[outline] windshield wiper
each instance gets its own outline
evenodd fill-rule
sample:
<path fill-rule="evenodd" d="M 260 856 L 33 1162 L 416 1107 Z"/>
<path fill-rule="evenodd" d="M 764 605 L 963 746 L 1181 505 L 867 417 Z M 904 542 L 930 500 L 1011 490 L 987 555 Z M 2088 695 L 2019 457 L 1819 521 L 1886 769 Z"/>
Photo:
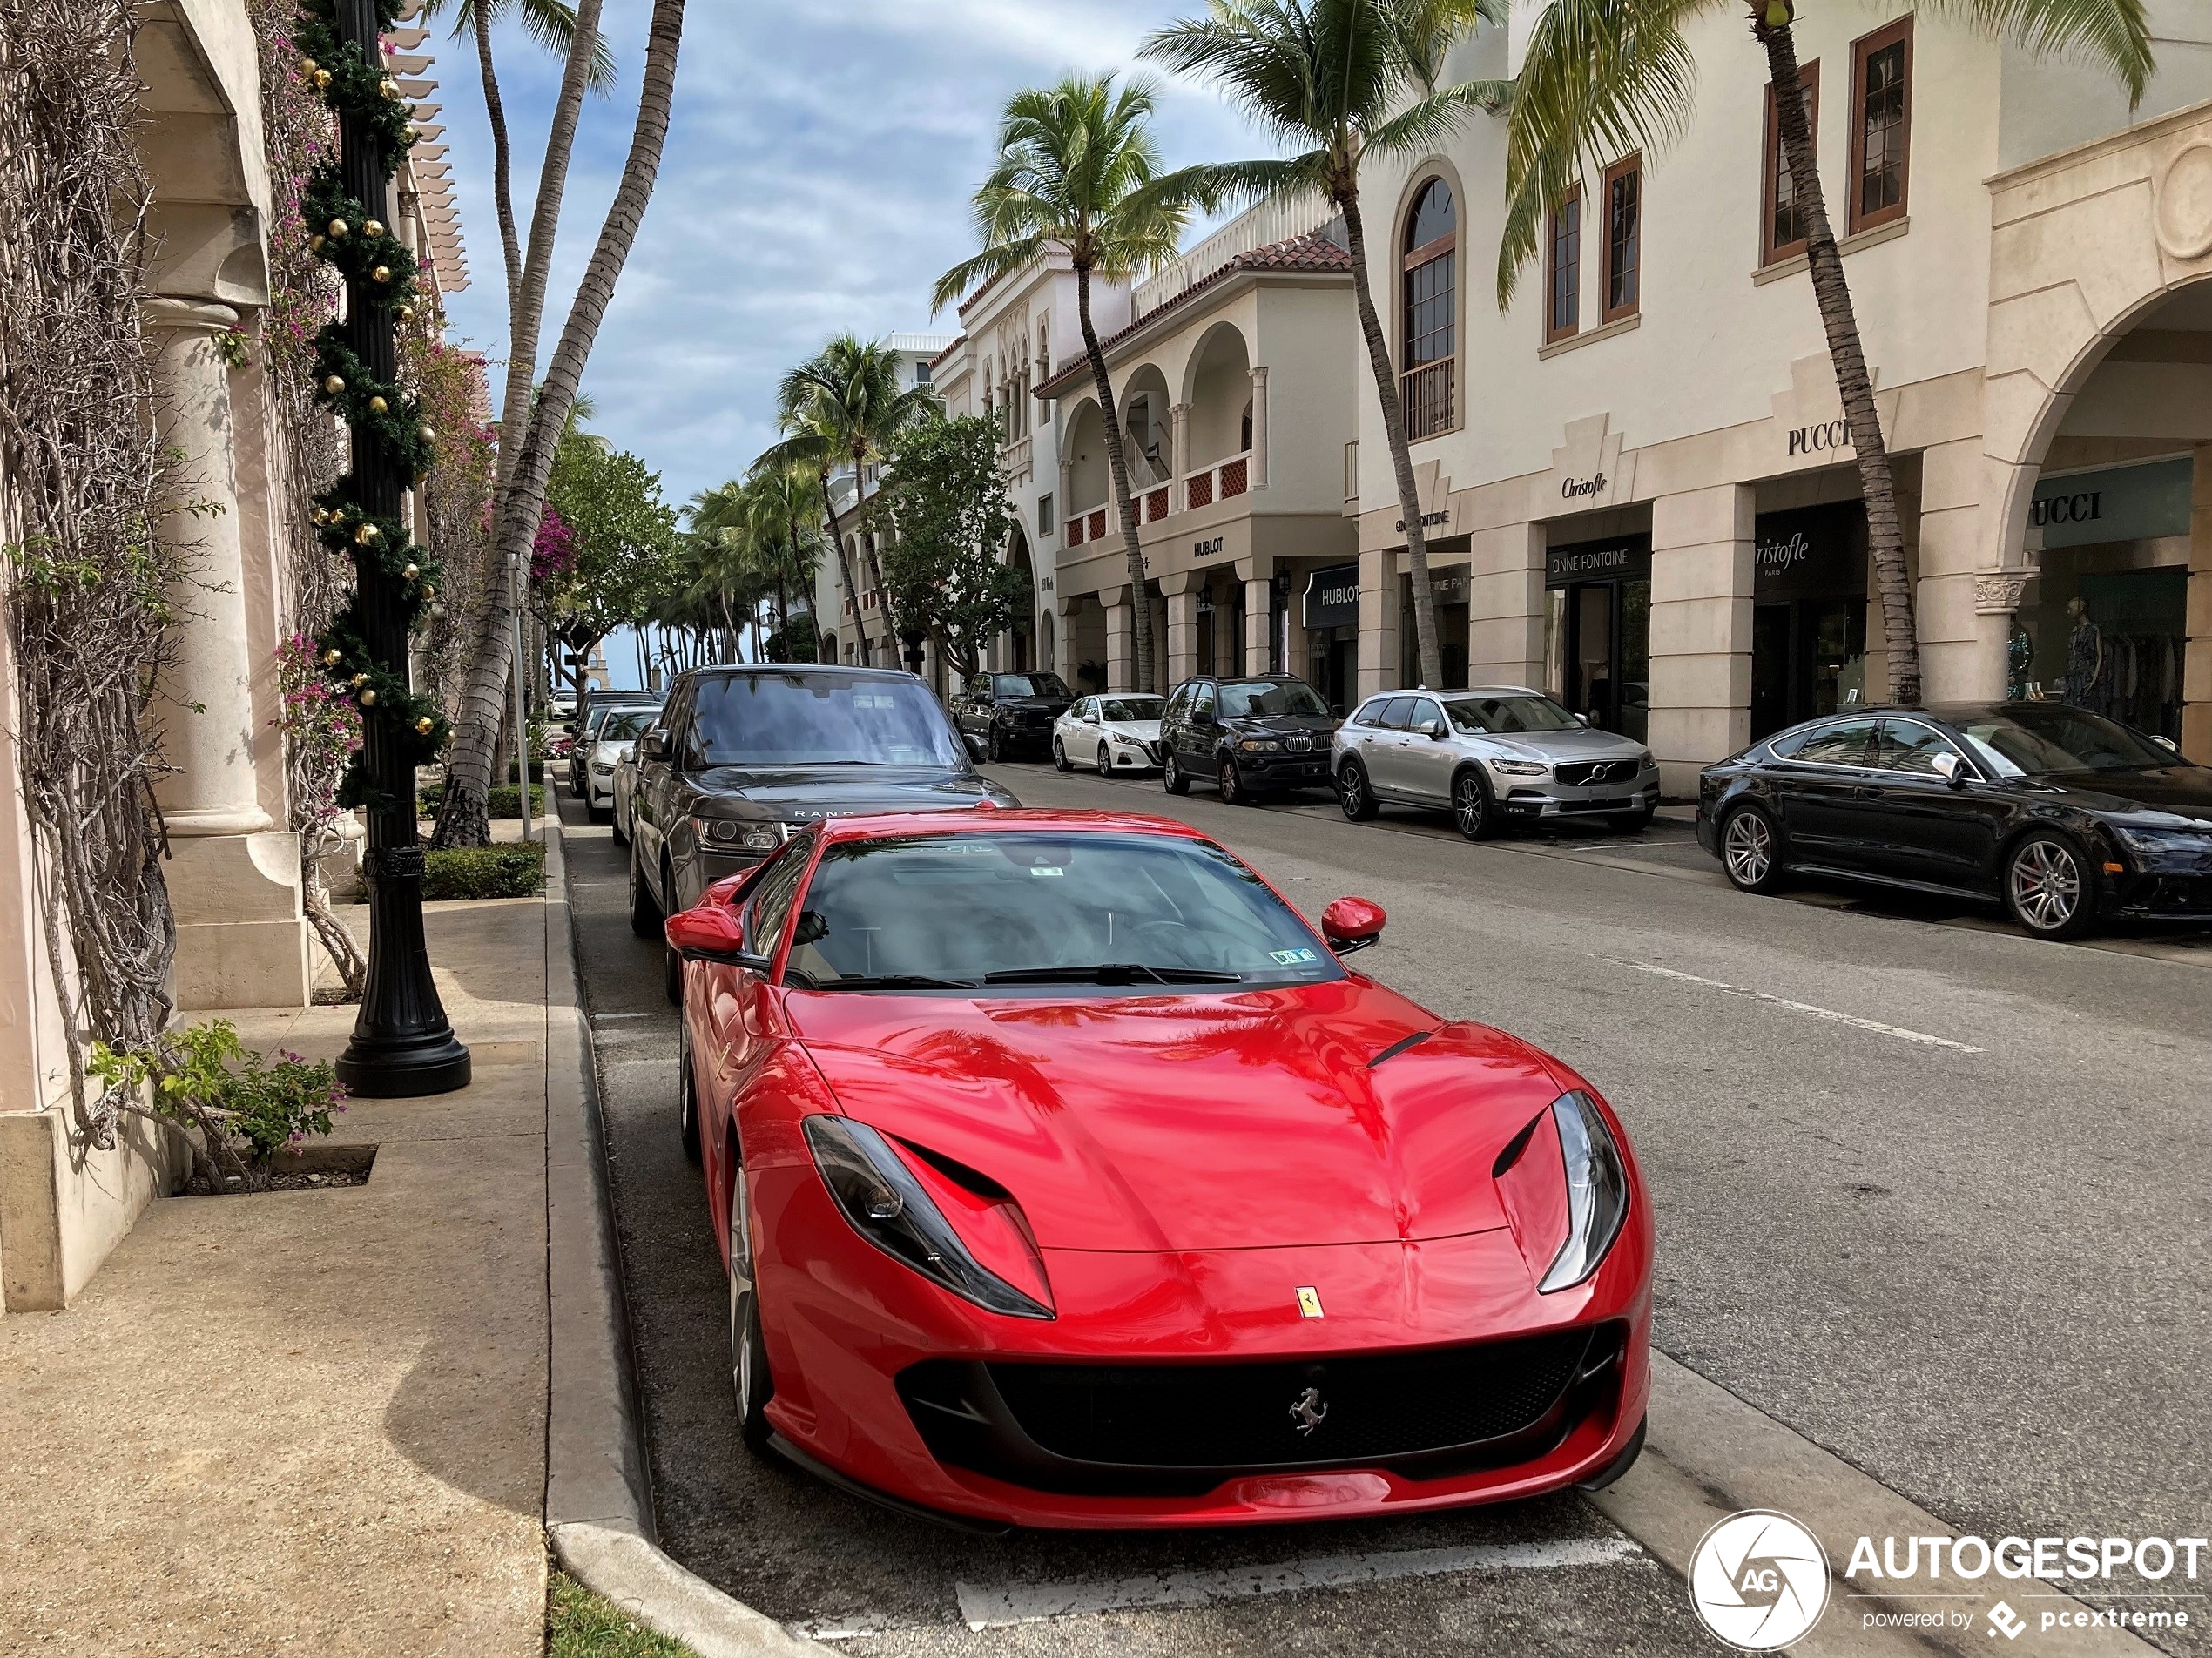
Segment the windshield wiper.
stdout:
<path fill-rule="evenodd" d="M 1243 976 L 1235 973 L 1173 967 L 1156 967 L 1137 963 L 1113 963 L 1086 966 L 1049 967 L 992 972 L 984 976 L 985 984 L 1092 982 L 1106 985 L 1123 984 L 1146 980 L 1160 983 L 1239 983 Z"/>
<path fill-rule="evenodd" d="M 964 989 L 976 987 L 976 981 L 950 980 L 919 974 L 898 974 L 880 975 L 847 975 L 820 982 L 816 987 L 826 990 L 875 989 L 927 989 L 946 988 Z"/>

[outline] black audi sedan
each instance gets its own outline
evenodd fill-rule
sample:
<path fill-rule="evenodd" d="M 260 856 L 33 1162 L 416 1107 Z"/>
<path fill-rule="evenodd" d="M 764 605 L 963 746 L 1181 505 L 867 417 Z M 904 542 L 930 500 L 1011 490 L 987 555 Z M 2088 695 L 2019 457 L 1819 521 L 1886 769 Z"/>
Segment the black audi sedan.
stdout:
<path fill-rule="evenodd" d="M 1740 890 L 1767 893 L 1791 876 L 1838 878 L 2002 904 L 2020 927 L 2037 937 L 2071 938 L 2108 918 L 2212 925 L 2212 769 L 2187 762 L 2175 745 L 2079 707 L 2044 701 L 1857 710 L 1800 725 L 1762 741 L 1702 772 L 1697 819 L 1699 839 Z"/>

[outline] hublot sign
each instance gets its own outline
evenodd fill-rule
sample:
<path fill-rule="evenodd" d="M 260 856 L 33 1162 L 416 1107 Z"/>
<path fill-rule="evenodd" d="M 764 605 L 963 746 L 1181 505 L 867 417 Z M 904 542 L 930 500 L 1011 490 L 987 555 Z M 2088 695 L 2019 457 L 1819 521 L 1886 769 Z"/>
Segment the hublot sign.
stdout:
<path fill-rule="evenodd" d="M 1224 549 L 1224 537 L 1217 536 L 1195 542 L 1192 546 L 1192 556 L 1200 559 L 1220 554 Z"/>

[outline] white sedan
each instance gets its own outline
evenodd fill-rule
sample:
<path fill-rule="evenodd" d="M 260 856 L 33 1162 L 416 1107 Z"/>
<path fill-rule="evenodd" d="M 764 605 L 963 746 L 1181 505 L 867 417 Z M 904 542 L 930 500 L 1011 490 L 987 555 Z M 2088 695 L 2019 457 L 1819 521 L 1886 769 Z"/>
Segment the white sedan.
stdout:
<path fill-rule="evenodd" d="M 1081 697 L 1055 720 L 1051 748 L 1055 766 L 1063 772 L 1087 763 L 1102 776 L 1157 768 L 1159 764 L 1160 722 L 1165 698 L 1139 692 Z"/>
<path fill-rule="evenodd" d="M 587 817 L 593 822 L 605 821 L 616 805 L 615 771 L 624 750 L 633 747 L 637 736 L 659 718 L 659 711 L 652 708 L 626 708 L 611 711 L 603 722 L 585 761 Z"/>

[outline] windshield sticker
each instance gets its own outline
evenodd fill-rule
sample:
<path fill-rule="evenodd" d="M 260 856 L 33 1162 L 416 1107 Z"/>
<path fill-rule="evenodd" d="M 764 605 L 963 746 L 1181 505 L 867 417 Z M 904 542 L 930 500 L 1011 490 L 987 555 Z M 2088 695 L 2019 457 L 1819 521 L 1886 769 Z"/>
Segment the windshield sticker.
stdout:
<path fill-rule="evenodd" d="M 1271 959 L 1279 965 L 1291 966 L 1312 963 L 1318 960 L 1316 953 L 1311 947 L 1297 947 L 1271 951 Z"/>
<path fill-rule="evenodd" d="M 1030 867 L 1029 873 L 1033 877 L 1049 878 L 1061 878 L 1064 876 L 1064 868 L 1058 866 L 1035 866 Z"/>

